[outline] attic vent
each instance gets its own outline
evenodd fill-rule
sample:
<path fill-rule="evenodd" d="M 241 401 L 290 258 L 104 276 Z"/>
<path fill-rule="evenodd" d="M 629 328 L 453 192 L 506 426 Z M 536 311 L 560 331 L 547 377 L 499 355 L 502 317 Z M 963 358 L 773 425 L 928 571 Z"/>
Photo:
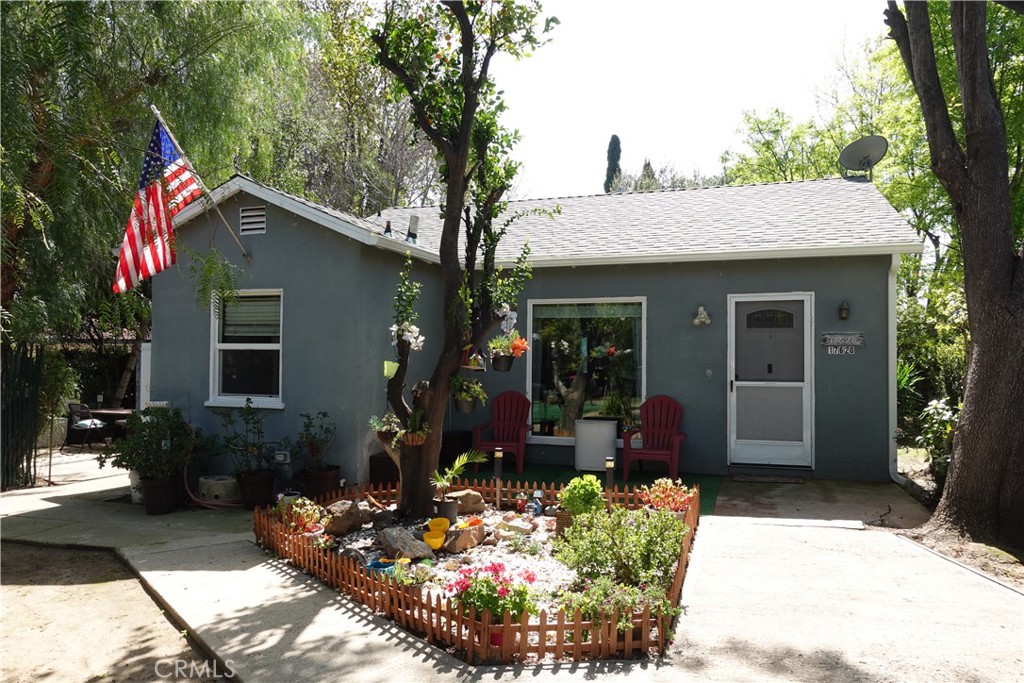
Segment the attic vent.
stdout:
<path fill-rule="evenodd" d="M 266 232 L 266 206 L 258 206 L 256 207 L 244 207 L 240 208 L 240 214 L 239 233 L 242 235 L 257 234 L 262 234 Z"/>

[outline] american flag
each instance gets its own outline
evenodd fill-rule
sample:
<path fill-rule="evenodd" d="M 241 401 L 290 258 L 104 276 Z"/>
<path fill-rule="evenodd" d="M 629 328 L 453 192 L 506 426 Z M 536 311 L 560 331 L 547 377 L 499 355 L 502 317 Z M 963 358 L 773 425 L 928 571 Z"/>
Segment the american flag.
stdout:
<path fill-rule="evenodd" d="M 199 181 L 189 168 L 185 159 L 179 155 L 173 141 L 161 122 L 157 120 L 145 157 L 137 192 L 121 248 L 113 288 L 114 293 L 125 292 L 138 284 L 140 280 L 151 276 L 175 263 L 175 255 L 172 217 L 201 195 Z"/>

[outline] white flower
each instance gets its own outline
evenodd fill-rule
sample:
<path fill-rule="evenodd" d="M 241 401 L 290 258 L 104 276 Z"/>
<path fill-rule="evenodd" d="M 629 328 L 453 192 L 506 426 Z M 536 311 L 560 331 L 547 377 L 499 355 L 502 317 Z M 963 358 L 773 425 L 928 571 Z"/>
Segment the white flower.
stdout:
<path fill-rule="evenodd" d="M 408 322 L 405 322 L 400 325 L 393 325 L 389 328 L 392 335 L 392 345 L 395 346 L 400 338 L 408 342 L 410 345 L 411 350 L 422 350 L 425 338 L 419 334 L 420 331 L 418 327 Z"/>
<path fill-rule="evenodd" d="M 517 319 L 517 312 L 511 311 L 505 315 L 501 324 L 501 328 L 506 335 L 515 328 Z"/>

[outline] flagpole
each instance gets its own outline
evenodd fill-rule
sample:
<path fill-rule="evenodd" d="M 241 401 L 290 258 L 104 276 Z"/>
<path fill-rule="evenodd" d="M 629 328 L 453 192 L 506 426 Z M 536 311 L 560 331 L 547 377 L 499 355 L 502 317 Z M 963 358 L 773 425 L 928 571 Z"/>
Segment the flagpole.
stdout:
<path fill-rule="evenodd" d="M 160 111 L 151 103 L 150 108 L 167 133 L 175 148 L 198 183 L 202 191 L 209 199 L 214 209 L 222 221 L 232 237 L 240 249 L 245 260 L 251 265 L 252 263 L 252 257 L 245 249 L 241 243 L 239 238 L 224 217 L 217 203 L 203 181 L 201 176 L 196 172 L 190 161 L 178 143 L 173 133 L 162 117 Z"/>

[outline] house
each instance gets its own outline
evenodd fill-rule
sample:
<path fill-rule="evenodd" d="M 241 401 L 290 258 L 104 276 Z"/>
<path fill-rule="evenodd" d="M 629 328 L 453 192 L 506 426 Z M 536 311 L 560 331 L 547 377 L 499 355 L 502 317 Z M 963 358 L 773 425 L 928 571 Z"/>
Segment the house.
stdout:
<path fill-rule="evenodd" d="M 921 240 L 871 183 L 862 177 L 511 202 L 509 212 L 528 212 L 512 224 L 498 251 L 499 261 L 511 264 L 528 238 L 534 274 L 517 306 L 518 328 L 532 347 L 507 373 L 480 373 L 489 396 L 513 388 L 532 398 L 533 416 L 527 461 L 572 464 L 575 417 L 612 417 L 628 423 L 645 397 L 667 393 L 685 406 L 682 471 L 720 474 L 741 468 L 786 468 L 819 478 L 883 480 L 895 471 L 896 276 L 901 254 L 921 252 Z M 413 355 L 410 378 L 428 375 L 439 335 L 441 287 L 437 251 L 441 220 L 438 207 L 397 208 L 359 219 L 235 175 L 212 193 L 227 221 L 236 229 L 254 262 L 247 266 L 216 215 L 195 204 L 178 215 L 178 241 L 200 251 L 212 244 L 245 270 L 238 302 L 228 305 L 220 319 L 197 305 L 185 264 L 154 279 L 150 397 L 184 407 L 194 423 L 216 431 L 220 421 L 210 408 L 241 405 L 247 394 L 268 411 L 267 432 L 272 438 L 299 433 L 300 413 L 326 410 L 338 424 L 338 437 L 328 459 L 341 465 L 348 480 L 366 480 L 369 455 L 378 450 L 366 420 L 386 410 L 382 361 L 394 358 L 389 333 L 395 284 L 406 251 L 415 258 L 414 277 L 423 282 L 419 321 L 427 346 Z M 450 412 L 445 426 L 454 433 L 486 420 L 486 407 L 466 415 Z M 419 224 L 415 240 L 406 234 L 413 216 Z M 559 206 L 554 217 L 528 211 Z"/>

